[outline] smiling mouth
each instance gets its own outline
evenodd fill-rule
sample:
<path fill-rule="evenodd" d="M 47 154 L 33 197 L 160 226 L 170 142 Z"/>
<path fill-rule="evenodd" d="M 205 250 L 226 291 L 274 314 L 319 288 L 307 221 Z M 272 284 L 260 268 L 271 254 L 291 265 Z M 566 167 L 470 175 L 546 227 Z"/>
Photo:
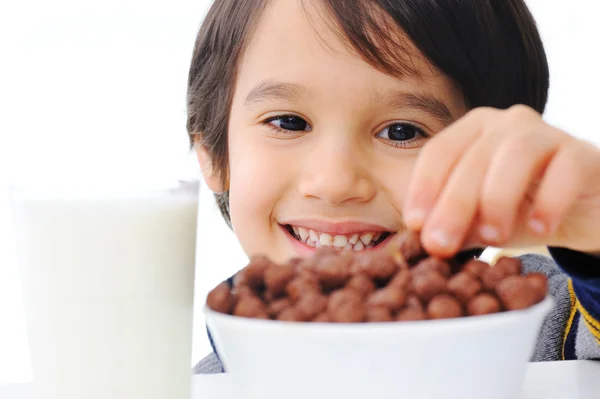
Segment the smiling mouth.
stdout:
<path fill-rule="evenodd" d="M 344 249 L 349 250 L 359 251 L 373 248 L 379 245 L 394 233 L 390 232 L 374 232 L 372 231 L 358 232 L 351 234 L 332 234 L 325 232 L 294 226 L 288 224 L 283 226 L 293 238 L 302 243 L 314 248 L 325 247 L 332 247 L 340 250 Z"/>

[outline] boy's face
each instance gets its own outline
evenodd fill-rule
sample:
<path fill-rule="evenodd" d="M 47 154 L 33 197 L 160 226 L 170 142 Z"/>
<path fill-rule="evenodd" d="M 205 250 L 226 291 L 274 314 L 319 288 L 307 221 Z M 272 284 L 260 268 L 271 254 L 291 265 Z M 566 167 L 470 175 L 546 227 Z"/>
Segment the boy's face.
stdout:
<path fill-rule="evenodd" d="M 430 137 L 467 112 L 462 94 L 449 79 L 415 56 L 412 61 L 423 76 L 397 79 L 378 71 L 355 54 L 331 27 L 333 23 L 324 11 L 315 7 L 302 8 L 299 1 L 273 0 L 265 12 L 240 62 L 229 122 L 229 183 L 231 220 L 238 239 L 248 255 L 263 253 L 277 261 L 310 254 L 320 245 L 334 245 L 359 250 L 385 244 L 387 235 L 401 232 L 404 228 L 401 210 L 409 179 L 420 150 Z"/>

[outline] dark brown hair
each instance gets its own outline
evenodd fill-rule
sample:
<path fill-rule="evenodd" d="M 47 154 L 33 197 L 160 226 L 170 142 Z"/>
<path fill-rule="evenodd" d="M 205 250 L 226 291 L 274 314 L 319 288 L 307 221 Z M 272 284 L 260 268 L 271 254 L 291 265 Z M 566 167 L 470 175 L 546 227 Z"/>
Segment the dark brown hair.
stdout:
<path fill-rule="evenodd" d="M 402 75 L 409 68 L 402 53 L 406 51 L 391 32 L 390 24 L 402 30 L 430 62 L 455 81 L 462 90 L 469 108 L 487 106 L 504 109 L 516 104 L 527 105 L 542 113 L 546 104 L 549 81 L 549 72 L 544 48 L 532 16 L 522 0 L 321 0 L 349 45 L 367 62 L 377 69 L 394 76 Z M 225 187 L 228 177 L 228 150 L 227 127 L 238 61 L 268 0 L 215 0 L 201 25 L 196 41 L 189 73 L 187 100 L 187 129 L 192 144 L 204 145 L 211 157 L 212 166 Z M 226 221 L 230 224 L 228 193 L 216 194 L 219 207 Z"/>

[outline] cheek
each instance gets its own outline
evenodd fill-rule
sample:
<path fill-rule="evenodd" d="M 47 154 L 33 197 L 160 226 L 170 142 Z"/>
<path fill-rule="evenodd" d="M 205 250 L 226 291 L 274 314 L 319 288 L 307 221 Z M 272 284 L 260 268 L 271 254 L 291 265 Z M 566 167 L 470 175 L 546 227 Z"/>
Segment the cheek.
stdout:
<path fill-rule="evenodd" d="M 393 159 L 389 159 L 379 167 L 377 173 L 378 185 L 380 189 L 396 209 L 401 211 L 403 207 L 411 177 L 416 164 L 417 156 L 401 156 Z"/>
<path fill-rule="evenodd" d="M 252 139 L 251 133 L 238 132 L 230 135 L 229 143 L 230 175 L 229 191 L 230 199 L 230 208 L 232 224 L 239 241 L 247 254 L 260 252 L 264 253 L 275 232 L 273 228 L 271 216 L 278 203 L 284 196 L 288 188 L 292 186 L 293 173 L 290 169 L 294 164 L 287 161 L 276 151 Z"/>

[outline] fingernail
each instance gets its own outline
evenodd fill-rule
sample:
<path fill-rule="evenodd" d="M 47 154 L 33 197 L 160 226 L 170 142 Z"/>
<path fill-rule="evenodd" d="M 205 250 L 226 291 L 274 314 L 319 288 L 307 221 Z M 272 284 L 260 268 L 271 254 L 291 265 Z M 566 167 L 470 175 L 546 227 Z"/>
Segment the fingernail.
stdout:
<path fill-rule="evenodd" d="M 535 233 L 539 235 L 543 235 L 547 233 L 547 228 L 545 223 L 539 219 L 535 218 L 531 219 L 528 224 L 530 229 Z"/>
<path fill-rule="evenodd" d="M 447 233 L 441 230 L 433 230 L 429 235 L 430 240 L 434 242 L 435 244 L 441 248 L 448 248 L 450 247 L 452 243 L 450 238 Z"/>
<path fill-rule="evenodd" d="M 486 224 L 481 227 L 479 231 L 481 238 L 485 241 L 489 243 L 495 243 L 500 241 L 500 232 L 498 228 L 492 225 L 488 224 Z"/>
<path fill-rule="evenodd" d="M 417 225 L 421 226 L 424 222 L 426 217 L 426 213 L 425 210 L 421 209 L 412 209 L 406 214 L 404 218 L 407 225 L 413 225 L 411 226 Z"/>

